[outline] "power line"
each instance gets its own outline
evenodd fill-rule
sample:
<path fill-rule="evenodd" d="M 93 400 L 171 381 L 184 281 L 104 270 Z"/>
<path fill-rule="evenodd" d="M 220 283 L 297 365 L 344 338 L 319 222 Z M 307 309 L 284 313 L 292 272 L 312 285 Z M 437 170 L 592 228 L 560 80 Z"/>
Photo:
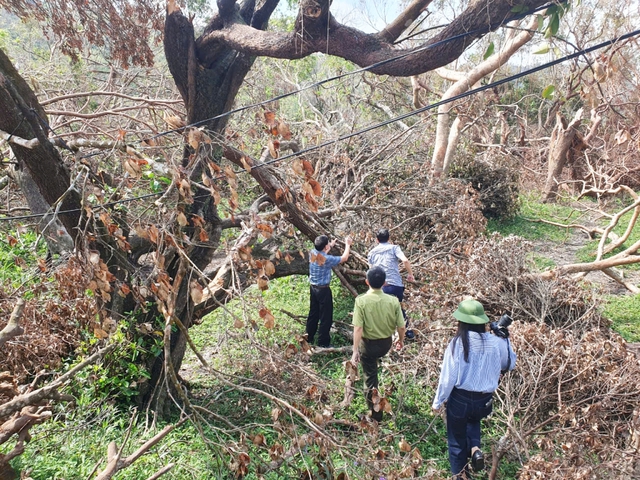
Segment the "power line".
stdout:
<path fill-rule="evenodd" d="M 326 78 L 295 90 L 273 97 L 269 99 L 240 107 L 222 113 L 212 117 L 194 122 L 185 126 L 161 132 L 132 143 L 141 143 L 174 133 L 180 132 L 188 128 L 197 127 L 206 123 L 257 107 L 263 106 L 268 104 L 303 92 L 310 89 L 344 78 L 348 76 L 366 72 L 387 64 L 447 43 L 483 31 L 481 27 L 439 41 L 422 47 L 407 51 L 398 55 L 375 63 L 371 65 L 338 75 Z M 499 23 L 495 25 L 490 25 L 489 30 L 491 31 L 505 25 L 509 22 L 521 19 L 536 12 L 547 9 L 553 3 L 549 3 L 535 9 L 531 12 L 523 12 Z M 62 141 L 63 146 L 71 151 L 62 138 L 42 119 L 40 120 L 45 123 L 46 128 Z M 76 157 L 79 159 L 85 159 L 105 153 L 100 151 L 83 155 Z"/>
<path fill-rule="evenodd" d="M 640 35 L 640 29 L 634 31 L 615 38 L 565 56 L 519 73 L 465 92 L 445 100 L 439 101 L 385 121 L 364 128 L 328 141 L 301 150 L 251 167 L 251 170 L 270 165 L 314 151 L 336 143 L 340 142 L 405 119 L 446 104 L 504 84 L 543 70 L 592 52 L 612 45 L 618 42 Z M 111 202 L 95 206 L 99 207 L 108 207 L 161 195 L 167 192 L 163 191 Z M 43 217 L 51 213 L 14 217 L 1 217 L 0 221 L 10 221 Z M 82 209 L 71 209 L 59 212 L 59 214 L 72 213 L 82 211 Z M 246 170 L 240 169 L 236 173 L 246 173 Z M 223 179 L 223 175 L 215 179 Z"/>
<path fill-rule="evenodd" d="M 270 98 L 270 99 L 236 108 L 209 118 L 198 121 L 181 127 L 156 134 L 140 141 L 151 140 L 171 133 L 175 133 L 187 128 L 197 127 L 203 124 L 253 108 L 265 105 L 297 94 L 346 77 L 352 75 L 369 71 L 381 66 L 403 59 L 407 57 L 465 37 L 482 31 L 485 29 L 478 28 L 439 41 L 428 45 L 404 52 L 398 55 L 355 70 L 338 75 L 326 78 L 295 90 Z M 550 3 L 535 9 L 531 12 L 524 12 L 509 19 L 489 27 L 490 31 L 505 25 L 509 22 L 521 19 L 539 11 L 544 10 L 550 7 L 553 3 Z"/>
<path fill-rule="evenodd" d="M 362 134 L 405 119 L 454 101 L 471 96 L 475 94 L 518 79 L 573 59 L 638 35 L 640 34 L 640 29 L 639 29 L 616 38 L 573 53 L 552 61 L 524 71 L 519 73 L 476 88 L 447 99 L 439 101 L 385 121 L 364 128 L 356 131 L 308 148 L 253 166 L 252 169 L 272 164 L 316 150 L 338 142 L 343 141 Z"/>

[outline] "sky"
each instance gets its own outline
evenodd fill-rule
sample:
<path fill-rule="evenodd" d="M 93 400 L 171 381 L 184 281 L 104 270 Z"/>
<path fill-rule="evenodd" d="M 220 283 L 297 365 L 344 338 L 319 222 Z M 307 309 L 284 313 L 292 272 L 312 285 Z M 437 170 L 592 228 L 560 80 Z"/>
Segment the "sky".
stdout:
<path fill-rule="evenodd" d="M 342 23 L 360 29 L 367 33 L 371 33 L 379 31 L 387 24 L 395 18 L 402 10 L 403 5 L 399 1 L 379 0 L 375 1 L 359 0 L 334 0 L 331 7 L 331 11 L 335 18 Z"/>

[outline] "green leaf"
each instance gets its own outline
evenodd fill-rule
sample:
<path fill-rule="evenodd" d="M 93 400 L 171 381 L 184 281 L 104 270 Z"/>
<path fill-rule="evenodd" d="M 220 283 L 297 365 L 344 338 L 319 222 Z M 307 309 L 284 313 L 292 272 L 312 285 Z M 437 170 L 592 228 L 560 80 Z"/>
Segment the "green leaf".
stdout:
<path fill-rule="evenodd" d="M 549 25 L 545 33 L 545 38 L 549 38 L 555 35 L 556 35 L 557 32 L 559 28 L 559 23 L 560 19 L 558 14 L 554 14 L 550 19 Z"/>
<path fill-rule="evenodd" d="M 544 16 L 540 15 L 537 15 L 538 28 L 537 29 L 538 31 L 542 31 L 544 26 Z"/>
<path fill-rule="evenodd" d="M 545 43 L 541 45 L 539 49 L 534 51 L 533 54 L 545 54 L 549 52 L 551 48 L 549 44 L 547 43 Z"/>
<path fill-rule="evenodd" d="M 495 49 L 495 46 L 493 42 L 491 42 L 487 48 L 483 56 L 483 60 L 485 60 L 493 54 Z"/>
<path fill-rule="evenodd" d="M 553 96 L 555 92 L 555 86 L 553 85 L 549 85 L 544 89 L 542 93 L 542 97 L 545 99 L 551 99 Z"/>

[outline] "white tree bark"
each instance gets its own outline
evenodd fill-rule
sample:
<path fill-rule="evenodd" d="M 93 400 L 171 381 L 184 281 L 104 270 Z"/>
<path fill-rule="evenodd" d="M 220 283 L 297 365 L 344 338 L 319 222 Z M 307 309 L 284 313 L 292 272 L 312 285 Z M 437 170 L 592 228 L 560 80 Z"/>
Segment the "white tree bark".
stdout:
<path fill-rule="evenodd" d="M 441 100 L 445 100 L 454 97 L 467 91 L 483 77 L 496 70 L 507 62 L 511 56 L 532 38 L 537 24 L 537 19 L 534 16 L 522 31 L 509 39 L 498 53 L 489 57 L 467 73 L 456 72 L 446 69 L 437 69 L 436 72 L 445 78 L 455 80 L 454 84 L 442 95 Z M 441 178 L 446 175 L 449 165 L 445 163 L 445 157 L 449 157 L 450 162 L 456 144 L 449 146 L 449 156 L 447 152 L 449 143 L 450 119 L 450 112 L 454 103 L 445 103 L 438 108 L 438 117 L 435 144 L 432 160 L 432 183 L 437 182 Z M 457 142 L 459 135 L 452 135 L 451 141 Z M 517 26 L 519 22 L 509 24 L 513 27 Z"/>

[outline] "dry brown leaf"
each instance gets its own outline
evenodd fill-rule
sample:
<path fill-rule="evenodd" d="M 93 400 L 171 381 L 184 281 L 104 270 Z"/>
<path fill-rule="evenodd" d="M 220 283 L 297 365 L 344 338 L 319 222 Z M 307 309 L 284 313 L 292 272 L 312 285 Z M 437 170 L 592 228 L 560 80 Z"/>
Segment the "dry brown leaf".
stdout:
<path fill-rule="evenodd" d="M 276 271 L 275 265 L 271 261 L 267 260 L 263 264 L 264 271 L 267 276 L 272 276 Z"/>
<path fill-rule="evenodd" d="M 402 438 L 399 443 L 398 446 L 400 450 L 401 451 L 405 452 L 409 452 L 411 451 L 411 447 L 407 441 L 403 438 Z"/>
<path fill-rule="evenodd" d="M 177 215 L 177 220 L 180 226 L 184 227 L 188 225 L 188 221 L 186 216 L 183 212 L 179 212 Z"/>
<path fill-rule="evenodd" d="M 195 128 L 191 128 L 188 132 L 187 138 L 187 142 L 193 150 L 197 150 L 199 146 L 203 139 L 203 134 L 199 129 Z"/>
<path fill-rule="evenodd" d="M 206 231 L 202 228 L 200 228 L 198 232 L 198 237 L 200 242 L 207 242 L 209 241 L 209 237 Z"/>
<path fill-rule="evenodd" d="M 263 115 L 265 124 L 271 127 L 277 124 L 276 115 L 275 117 L 275 112 L 268 110 L 267 110 L 263 112 Z"/>
<path fill-rule="evenodd" d="M 276 140 L 269 140 L 267 146 L 270 154 L 273 159 L 277 159 L 279 156 L 279 149 L 280 143 Z"/>
<path fill-rule="evenodd" d="M 273 315 L 269 314 L 264 320 L 265 320 L 264 326 L 268 329 L 273 329 L 275 325 L 275 318 Z"/>
<path fill-rule="evenodd" d="M 241 163 L 245 170 L 250 173 L 251 172 L 253 163 L 249 157 L 243 156 L 241 158 Z"/>
<path fill-rule="evenodd" d="M 228 165 L 224 167 L 224 173 L 228 180 L 231 179 L 236 179 L 236 175 L 231 166 Z"/>
<path fill-rule="evenodd" d="M 290 129 L 288 125 L 282 121 L 279 121 L 277 129 L 278 129 L 278 133 L 286 140 L 290 140 L 292 136 L 291 133 Z"/>
<path fill-rule="evenodd" d="M 304 170 L 308 175 L 312 176 L 314 173 L 314 169 L 311 163 L 307 160 L 303 159 L 302 161 L 302 165 Z"/>
<path fill-rule="evenodd" d="M 159 232 L 156 226 L 154 225 L 150 225 L 148 229 L 148 237 L 151 242 L 157 244 L 157 243 L 159 236 Z"/>
<path fill-rule="evenodd" d="M 201 303 L 204 295 L 204 291 L 202 286 L 196 281 L 192 281 L 190 285 L 190 295 L 192 300 L 195 305 L 197 305 Z"/>
<path fill-rule="evenodd" d="M 258 277 L 257 281 L 258 287 L 261 291 L 266 291 L 269 287 L 269 281 L 267 276 L 266 275 L 262 275 Z"/>
<path fill-rule="evenodd" d="M 166 115 L 164 119 L 165 119 L 165 121 L 172 130 L 179 130 L 185 127 L 186 123 L 179 117 L 175 115 Z"/>
<path fill-rule="evenodd" d="M 123 162 L 123 166 L 126 172 L 134 178 L 138 178 L 142 175 L 142 171 L 138 163 L 135 159 L 130 158 L 126 158 Z"/>
<path fill-rule="evenodd" d="M 322 190 L 321 185 L 317 181 L 313 179 L 309 179 L 308 182 L 312 189 L 313 194 L 316 196 L 320 196 L 322 192 Z"/>
<path fill-rule="evenodd" d="M 94 336 L 99 339 L 103 339 L 108 337 L 108 333 L 106 331 L 99 327 L 94 327 Z"/>
<path fill-rule="evenodd" d="M 313 212 L 317 212 L 318 210 L 318 202 L 314 199 L 312 195 L 306 192 L 305 197 L 305 201 Z"/>
<path fill-rule="evenodd" d="M 298 158 L 296 158 L 292 163 L 291 165 L 292 169 L 297 175 L 301 176 L 305 176 L 305 171 L 303 165 L 302 160 Z"/>

